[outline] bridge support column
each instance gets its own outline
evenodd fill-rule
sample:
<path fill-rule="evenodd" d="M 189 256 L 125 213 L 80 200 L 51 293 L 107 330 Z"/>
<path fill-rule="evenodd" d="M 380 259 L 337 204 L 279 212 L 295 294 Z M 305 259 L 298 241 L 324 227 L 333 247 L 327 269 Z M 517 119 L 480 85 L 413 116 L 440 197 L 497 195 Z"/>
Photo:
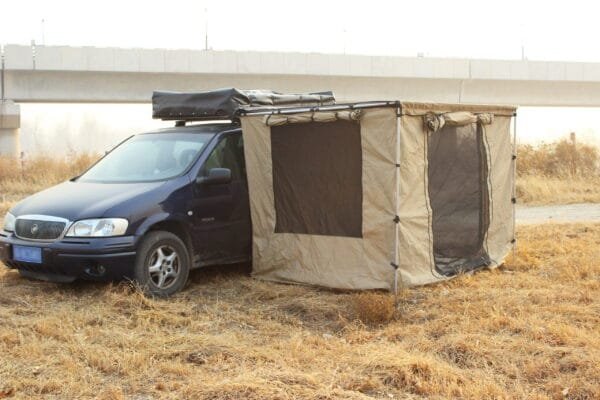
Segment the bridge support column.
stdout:
<path fill-rule="evenodd" d="M 20 126 L 20 106 L 17 104 L 10 100 L 0 100 L 0 155 L 15 157 L 19 157 L 20 153 L 20 140 L 19 136 Z"/>

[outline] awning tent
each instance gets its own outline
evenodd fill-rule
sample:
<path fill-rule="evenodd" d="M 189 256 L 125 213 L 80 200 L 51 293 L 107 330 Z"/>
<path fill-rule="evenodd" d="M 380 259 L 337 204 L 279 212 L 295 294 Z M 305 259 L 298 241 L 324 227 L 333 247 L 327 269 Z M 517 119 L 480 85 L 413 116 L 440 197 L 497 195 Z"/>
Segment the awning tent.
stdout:
<path fill-rule="evenodd" d="M 514 245 L 514 149 L 511 140 L 511 121 L 515 113 L 515 107 L 380 102 L 290 109 L 280 109 L 242 112 L 241 119 L 250 196 L 253 231 L 253 275 L 261 279 L 283 282 L 292 282 L 346 289 L 386 289 L 431 283 L 480 268 L 499 266 Z"/>

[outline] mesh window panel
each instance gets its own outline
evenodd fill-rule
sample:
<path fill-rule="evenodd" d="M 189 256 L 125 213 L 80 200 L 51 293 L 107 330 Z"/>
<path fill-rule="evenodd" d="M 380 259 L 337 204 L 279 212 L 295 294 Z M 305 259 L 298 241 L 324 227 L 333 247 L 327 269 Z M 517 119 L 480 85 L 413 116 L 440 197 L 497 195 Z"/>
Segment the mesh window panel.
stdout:
<path fill-rule="evenodd" d="M 353 237 L 362 237 L 362 155 L 360 125 L 355 122 L 340 120 L 326 123 L 315 122 L 291 124 L 271 127 L 271 145 L 273 169 L 273 185 L 276 220 L 275 232 Z"/>
<path fill-rule="evenodd" d="M 433 217 L 432 224 L 434 254 L 437 272 L 447 276 L 489 265 L 490 260 L 483 246 L 488 225 L 487 161 L 482 132 L 475 123 L 464 126 L 447 126 L 436 132 L 429 135 L 428 141 L 429 185 L 429 193 Z"/>

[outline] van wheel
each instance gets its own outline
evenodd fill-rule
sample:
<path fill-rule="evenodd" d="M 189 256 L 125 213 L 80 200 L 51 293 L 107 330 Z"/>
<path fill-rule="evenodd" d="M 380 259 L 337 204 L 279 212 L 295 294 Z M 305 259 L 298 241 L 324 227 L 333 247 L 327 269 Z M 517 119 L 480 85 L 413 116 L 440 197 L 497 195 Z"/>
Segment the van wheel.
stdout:
<path fill-rule="evenodd" d="M 145 236 L 138 250 L 134 270 L 134 280 L 139 283 L 146 294 L 159 297 L 168 297 L 181 290 L 185 285 L 189 276 L 190 264 L 190 257 L 187 248 L 181 239 L 172 233 L 164 231 L 152 231 Z"/>

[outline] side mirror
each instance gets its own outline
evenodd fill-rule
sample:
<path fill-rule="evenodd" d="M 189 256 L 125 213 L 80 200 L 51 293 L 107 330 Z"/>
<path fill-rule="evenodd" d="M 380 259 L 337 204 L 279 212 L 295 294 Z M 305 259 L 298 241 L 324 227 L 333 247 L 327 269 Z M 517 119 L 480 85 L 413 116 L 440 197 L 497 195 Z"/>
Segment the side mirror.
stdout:
<path fill-rule="evenodd" d="M 223 184 L 230 183 L 232 179 L 231 176 L 231 170 L 226 168 L 213 168 L 208 171 L 208 175 L 199 177 L 195 180 L 197 184 L 207 185 L 218 184 Z"/>

